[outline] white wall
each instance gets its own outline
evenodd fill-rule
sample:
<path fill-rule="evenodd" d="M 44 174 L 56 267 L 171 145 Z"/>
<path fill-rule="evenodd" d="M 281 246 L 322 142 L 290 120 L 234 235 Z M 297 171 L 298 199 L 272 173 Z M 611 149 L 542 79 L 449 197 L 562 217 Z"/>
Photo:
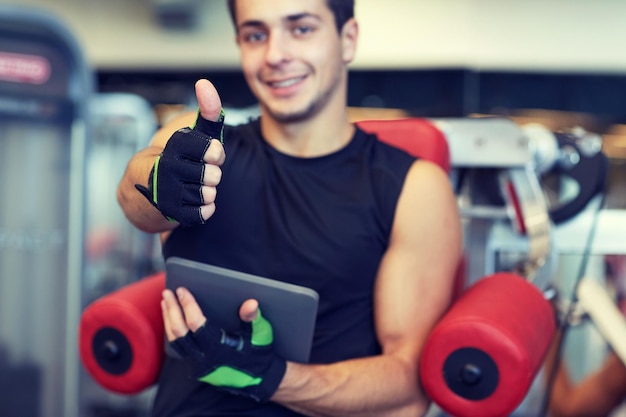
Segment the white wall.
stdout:
<path fill-rule="evenodd" d="M 626 0 L 357 0 L 357 16 L 361 24 L 361 42 L 354 68 L 411 68 L 459 66 L 480 69 L 495 69 L 557 71 L 582 71 L 626 73 L 626 55 L 623 50 L 626 39 Z M 78 38 L 93 65 L 102 68 L 233 68 L 238 66 L 238 56 L 224 0 L 203 0 L 202 24 L 197 30 L 190 32 L 163 31 L 154 19 L 151 0 L 0 0 L 4 2 L 46 8 L 58 15 Z"/>

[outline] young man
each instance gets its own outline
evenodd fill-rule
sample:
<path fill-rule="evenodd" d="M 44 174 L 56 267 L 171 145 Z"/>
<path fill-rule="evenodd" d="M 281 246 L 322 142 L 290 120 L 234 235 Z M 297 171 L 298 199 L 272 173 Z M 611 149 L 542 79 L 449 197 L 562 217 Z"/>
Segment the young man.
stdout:
<path fill-rule="evenodd" d="M 211 83 L 204 79 L 195 84 L 201 117 L 186 115 L 160 130 L 150 146 L 133 157 L 118 189 L 118 199 L 128 218 L 141 230 L 162 233 L 164 257 L 177 256 L 311 287 L 321 295 L 310 365 L 284 361 L 271 350 L 271 325 L 261 315 L 255 300 L 249 300 L 239 309 L 244 331 L 230 336 L 208 323 L 191 294 L 184 289 L 163 294 L 162 307 L 166 333 L 175 357 L 168 357 L 161 375 L 154 408 L 154 416 L 416 416 L 424 414 L 430 404 L 420 388 L 417 365 L 422 346 L 430 330 L 449 306 L 455 272 L 461 251 L 461 230 L 455 197 L 445 173 L 434 164 L 414 159 L 364 133 L 348 121 L 347 104 L 348 65 L 354 58 L 358 35 L 352 0 L 240 0 L 230 1 L 244 75 L 260 104 L 261 118 L 243 126 L 224 128 L 224 145 L 205 136 L 220 137 L 220 97 Z M 175 131 L 194 124 L 196 128 Z"/>

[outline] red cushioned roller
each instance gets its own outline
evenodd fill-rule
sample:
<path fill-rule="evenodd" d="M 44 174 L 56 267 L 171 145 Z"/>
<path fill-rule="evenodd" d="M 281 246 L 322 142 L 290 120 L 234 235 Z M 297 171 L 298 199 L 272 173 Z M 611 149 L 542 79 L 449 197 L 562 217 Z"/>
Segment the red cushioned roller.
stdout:
<path fill-rule="evenodd" d="M 509 416 L 523 400 L 540 368 L 554 333 L 556 324 L 552 307 L 537 287 L 517 275 L 509 273 L 498 273 L 479 280 L 461 296 L 432 331 L 426 342 L 420 361 L 420 378 L 425 392 L 440 408 L 456 417 L 500 417 Z"/>
<path fill-rule="evenodd" d="M 79 352 L 83 364 L 91 376 L 103 387 L 113 392 L 124 394 L 132 394 L 140 392 L 155 383 L 164 358 L 164 331 L 160 306 L 161 294 L 165 286 L 165 273 L 159 272 L 122 288 L 95 301 L 86 308 L 81 317 L 79 328 Z"/>

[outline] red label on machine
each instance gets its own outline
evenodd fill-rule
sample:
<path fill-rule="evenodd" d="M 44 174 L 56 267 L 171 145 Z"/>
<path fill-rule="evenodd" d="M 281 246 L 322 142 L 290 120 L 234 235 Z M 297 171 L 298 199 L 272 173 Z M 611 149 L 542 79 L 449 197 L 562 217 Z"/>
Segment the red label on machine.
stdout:
<path fill-rule="evenodd" d="M 0 52 L 0 80 L 5 81 L 34 84 L 42 84 L 49 80 L 50 74 L 50 64 L 48 60 L 40 56 Z"/>

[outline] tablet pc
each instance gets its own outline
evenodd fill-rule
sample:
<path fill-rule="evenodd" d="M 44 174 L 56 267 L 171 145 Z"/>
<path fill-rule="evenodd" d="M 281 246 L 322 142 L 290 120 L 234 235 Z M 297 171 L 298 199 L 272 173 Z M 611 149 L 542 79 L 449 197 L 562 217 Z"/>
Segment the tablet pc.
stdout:
<path fill-rule="evenodd" d="M 235 331 L 241 326 L 238 314 L 239 308 L 244 301 L 251 298 L 257 299 L 263 314 L 273 326 L 274 334 L 274 347 L 280 356 L 294 362 L 307 363 L 310 355 L 319 299 L 318 294 L 313 289 L 241 272 L 171 256 L 165 263 L 166 287 L 173 290 L 181 286 L 186 288 L 193 294 L 207 319 L 214 322 L 227 331 Z"/>

